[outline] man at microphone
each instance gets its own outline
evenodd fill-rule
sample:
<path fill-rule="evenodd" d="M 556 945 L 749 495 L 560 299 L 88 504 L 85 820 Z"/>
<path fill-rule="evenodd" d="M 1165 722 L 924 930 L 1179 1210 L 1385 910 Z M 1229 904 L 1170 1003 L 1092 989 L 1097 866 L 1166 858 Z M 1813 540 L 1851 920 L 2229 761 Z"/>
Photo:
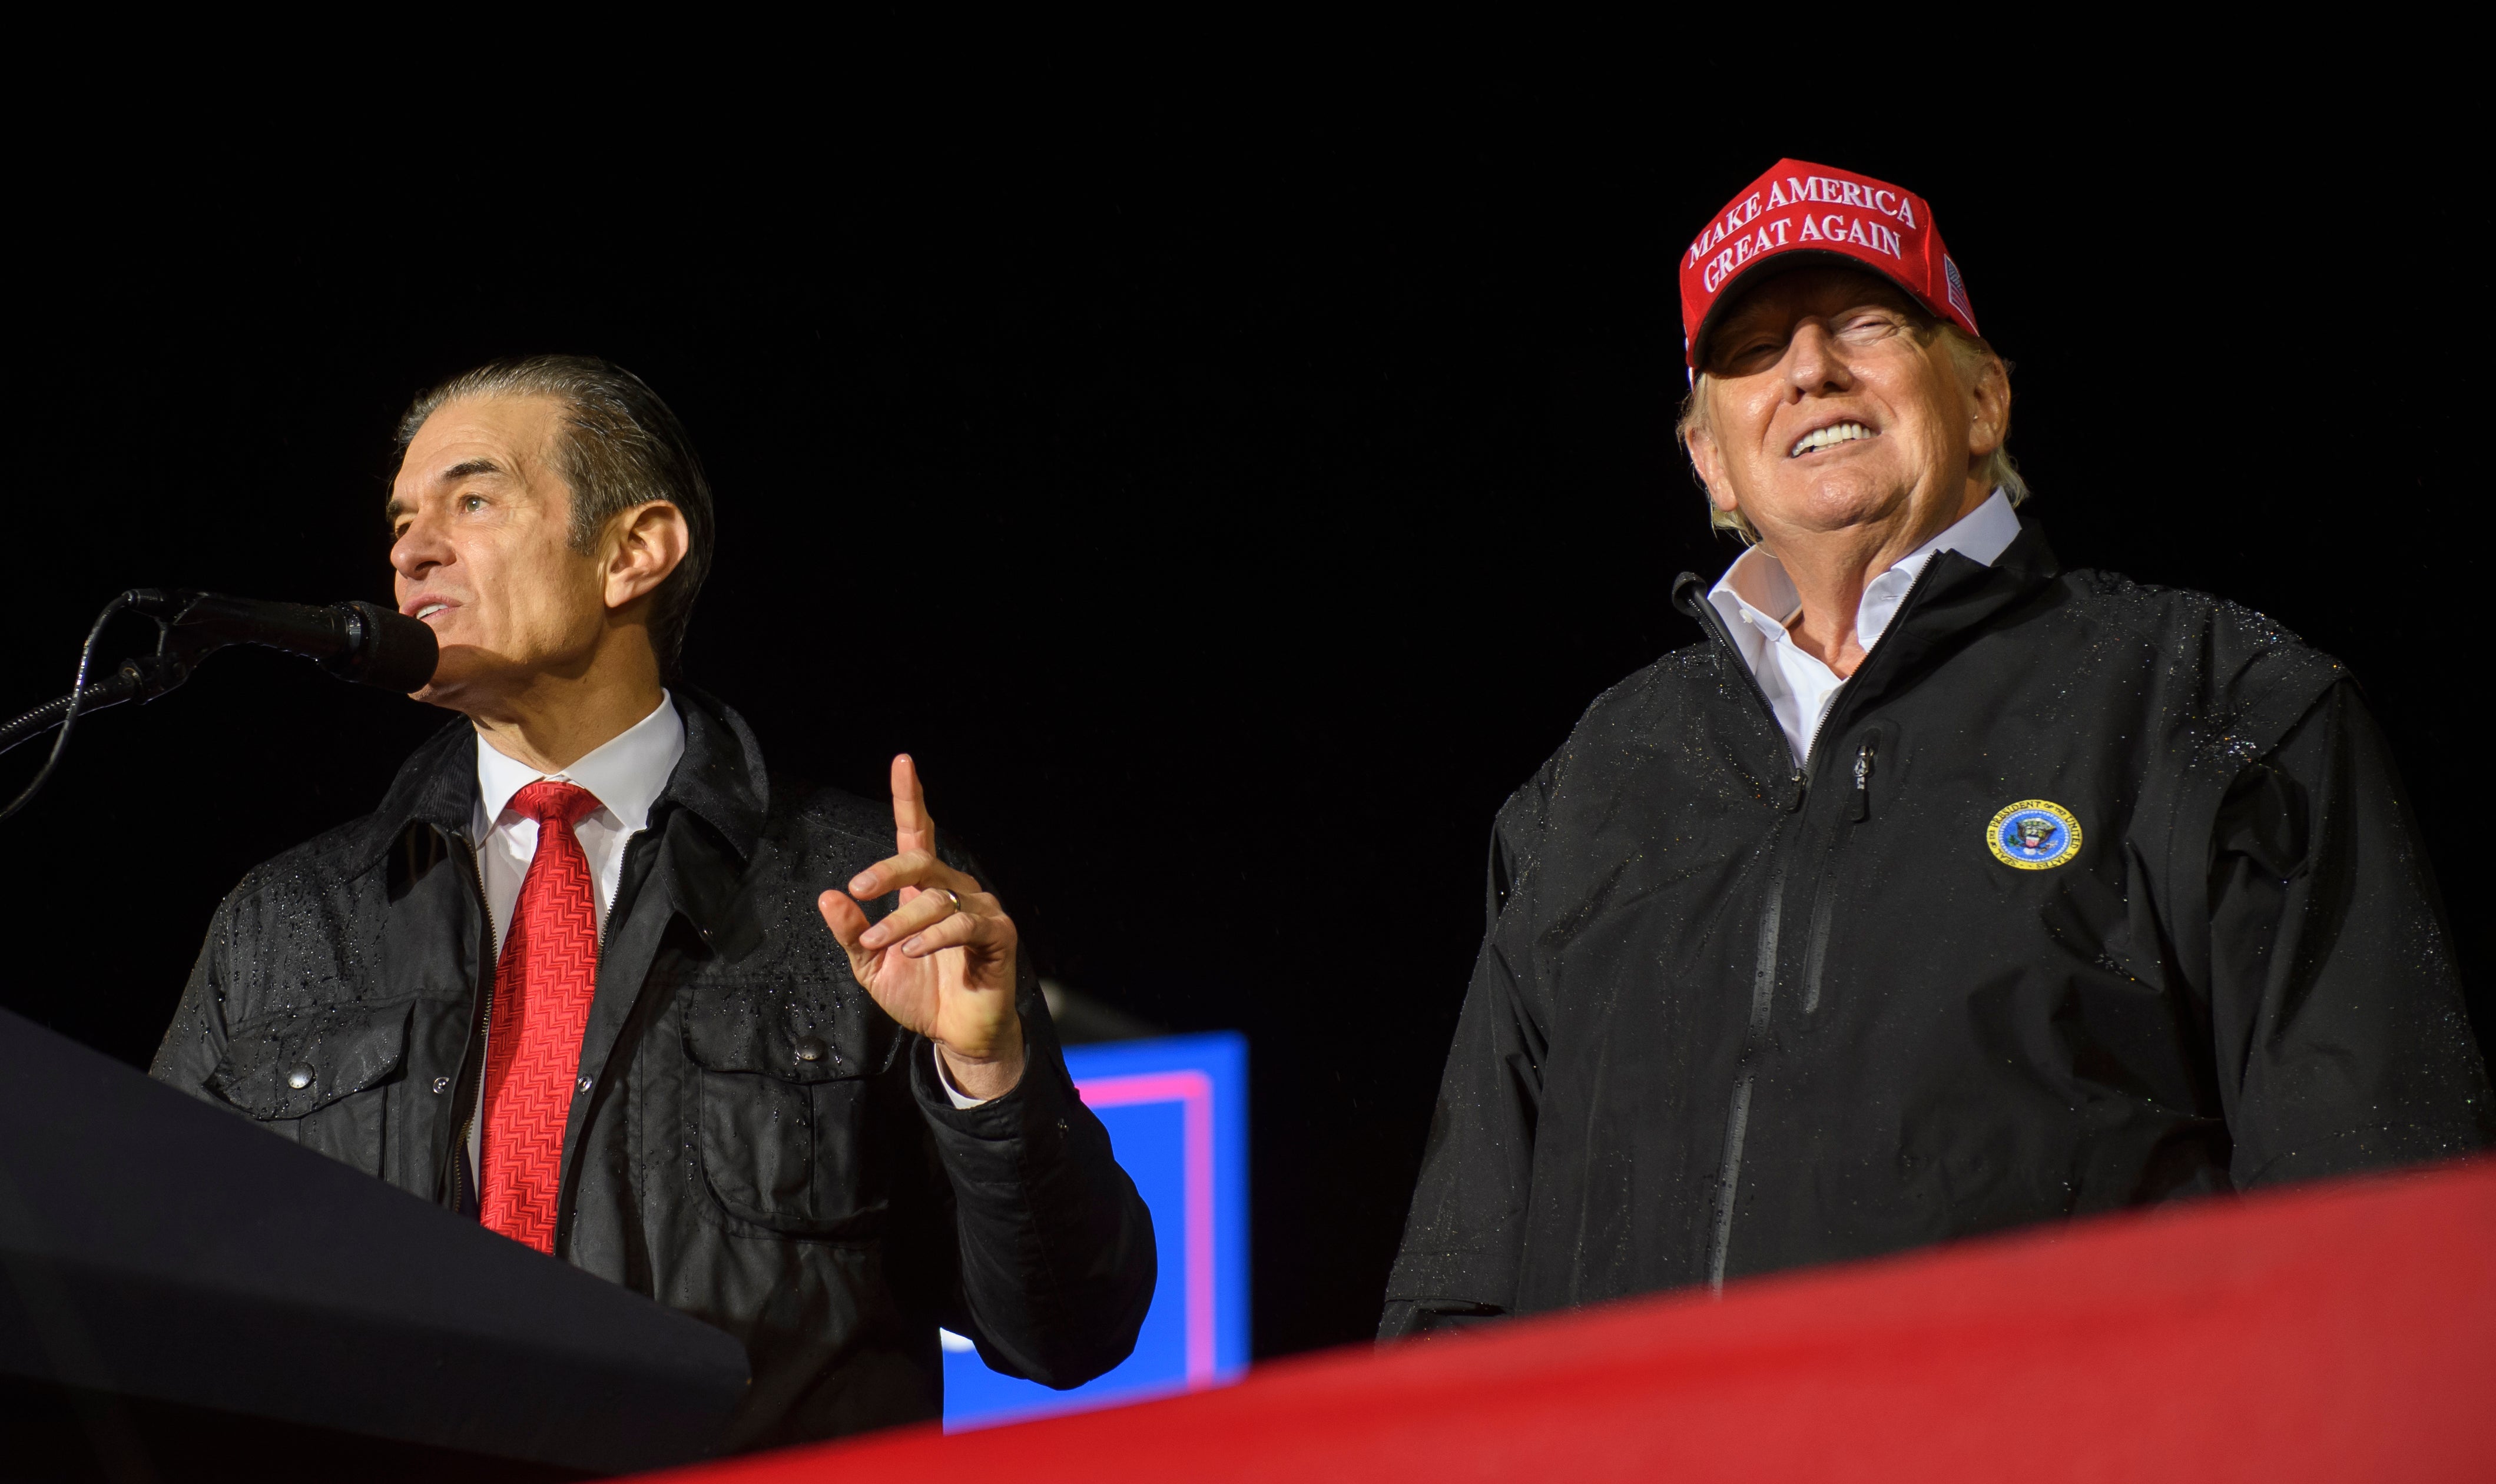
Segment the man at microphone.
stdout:
<path fill-rule="evenodd" d="M 893 759 L 890 806 L 775 782 L 746 723 L 677 673 L 682 637 L 713 553 L 713 499 L 687 435 L 640 379 L 596 358 L 547 356 L 487 364 L 420 397 L 403 419 L 388 512 L 398 607 L 435 631 L 441 663 L 417 698 L 462 714 L 405 763 L 377 810 L 256 868 L 220 907 L 152 1074 L 511 1237 L 731 1331 L 748 1347 L 754 1380 L 727 1442 L 748 1448 L 936 1416 L 942 1404 L 938 1326 L 971 1336 L 990 1367 L 1062 1388 L 1100 1375 L 1129 1353 L 1154 1288 L 1149 1215 L 1072 1085 L 1012 917 L 932 819 L 912 759 Z"/>

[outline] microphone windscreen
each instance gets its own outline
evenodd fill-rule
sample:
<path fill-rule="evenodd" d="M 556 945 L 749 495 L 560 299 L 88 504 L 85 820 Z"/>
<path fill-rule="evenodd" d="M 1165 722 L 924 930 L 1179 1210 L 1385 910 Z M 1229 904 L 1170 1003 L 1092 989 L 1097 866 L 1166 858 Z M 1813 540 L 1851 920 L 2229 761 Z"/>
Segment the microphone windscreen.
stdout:
<path fill-rule="evenodd" d="M 417 691 L 430 681 L 439 661 L 437 638 L 429 626 L 418 620 L 364 601 L 351 603 L 363 620 L 364 637 L 352 663 L 335 668 L 342 677 L 401 694 Z"/>

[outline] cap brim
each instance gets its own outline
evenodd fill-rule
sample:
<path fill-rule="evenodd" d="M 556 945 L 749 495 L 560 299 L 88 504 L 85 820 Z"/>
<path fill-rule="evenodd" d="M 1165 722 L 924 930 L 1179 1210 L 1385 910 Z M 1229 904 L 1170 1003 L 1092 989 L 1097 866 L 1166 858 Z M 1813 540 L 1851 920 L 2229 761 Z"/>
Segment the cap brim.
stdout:
<path fill-rule="evenodd" d="M 1883 278 L 1892 283 L 1914 302 L 1932 313 L 1931 307 L 1910 285 L 1871 263 L 1848 254 L 1813 248 L 1793 248 L 1757 259 L 1733 274 L 1721 288 L 1690 341 L 1689 363 L 1694 373 L 1704 364 L 1704 352 L 1710 335 L 1740 297 L 1763 283 L 1794 269 L 1816 266 L 1837 266 Z"/>

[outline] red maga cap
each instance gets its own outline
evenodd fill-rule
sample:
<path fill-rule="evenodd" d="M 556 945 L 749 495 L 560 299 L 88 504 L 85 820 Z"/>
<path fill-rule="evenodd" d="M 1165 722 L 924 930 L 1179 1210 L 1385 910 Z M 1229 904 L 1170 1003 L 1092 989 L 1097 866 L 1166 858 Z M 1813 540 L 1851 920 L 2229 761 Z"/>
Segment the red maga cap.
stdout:
<path fill-rule="evenodd" d="M 1678 273 L 1687 361 L 1692 370 L 1720 311 L 1732 301 L 1736 288 L 1776 272 L 1822 261 L 1871 269 L 1895 283 L 1933 314 L 1953 321 L 1971 334 L 1980 334 L 1957 266 L 1950 261 L 1925 200 L 1890 184 L 1846 170 L 1785 159 L 1734 198 L 1691 244 Z"/>

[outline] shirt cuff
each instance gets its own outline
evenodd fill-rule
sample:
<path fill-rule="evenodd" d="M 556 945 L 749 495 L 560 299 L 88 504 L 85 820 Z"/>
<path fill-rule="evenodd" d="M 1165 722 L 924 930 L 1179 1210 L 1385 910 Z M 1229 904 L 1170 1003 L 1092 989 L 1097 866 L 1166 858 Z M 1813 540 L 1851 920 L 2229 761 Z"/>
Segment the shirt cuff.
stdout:
<path fill-rule="evenodd" d="M 930 1045 L 939 1084 L 956 1110 L 966 1110 L 980 1107 L 995 1099 L 972 1098 L 961 1092 L 954 1084 L 943 1060 L 940 1046 L 931 1039 Z"/>

